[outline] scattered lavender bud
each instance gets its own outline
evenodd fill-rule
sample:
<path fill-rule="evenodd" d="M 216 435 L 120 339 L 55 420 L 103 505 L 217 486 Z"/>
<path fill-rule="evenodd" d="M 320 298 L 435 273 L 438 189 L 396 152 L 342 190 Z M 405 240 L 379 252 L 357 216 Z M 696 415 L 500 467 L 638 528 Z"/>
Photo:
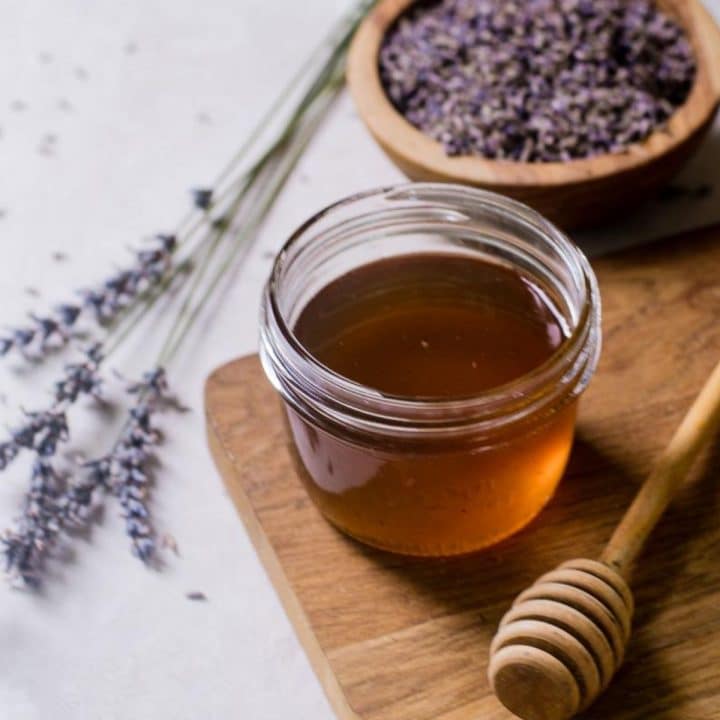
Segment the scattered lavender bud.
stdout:
<path fill-rule="evenodd" d="M 197 601 L 204 602 L 208 600 L 207 596 L 203 593 L 198 591 L 194 591 L 186 593 L 186 598 L 192 601 Z"/>
<path fill-rule="evenodd" d="M 193 189 L 192 192 L 194 206 L 201 210 L 206 211 L 211 207 L 213 196 L 213 191 L 210 189 Z"/>
<path fill-rule="evenodd" d="M 0 339 L 0 357 L 5 355 L 14 347 L 14 341 L 10 338 L 4 337 Z"/>
<path fill-rule="evenodd" d="M 67 260 L 68 258 L 67 254 L 63 252 L 59 251 L 54 251 L 51 256 L 54 261 L 59 262 L 63 262 Z"/>

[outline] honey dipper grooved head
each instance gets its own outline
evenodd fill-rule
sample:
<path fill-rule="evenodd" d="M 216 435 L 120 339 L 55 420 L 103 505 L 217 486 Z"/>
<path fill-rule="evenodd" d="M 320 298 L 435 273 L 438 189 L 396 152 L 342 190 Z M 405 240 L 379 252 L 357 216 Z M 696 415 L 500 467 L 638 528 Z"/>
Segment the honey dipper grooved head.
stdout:
<path fill-rule="evenodd" d="M 632 595 L 625 581 L 615 570 L 598 561 L 579 559 L 568 562 L 538 579 L 534 585 L 520 595 L 502 620 L 490 650 L 489 680 L 498 698 L 511 711 L 524 720 L 566 720 L 588 706 L 607 685 L 621 663 L 629 636 L 633 607 Z"/>

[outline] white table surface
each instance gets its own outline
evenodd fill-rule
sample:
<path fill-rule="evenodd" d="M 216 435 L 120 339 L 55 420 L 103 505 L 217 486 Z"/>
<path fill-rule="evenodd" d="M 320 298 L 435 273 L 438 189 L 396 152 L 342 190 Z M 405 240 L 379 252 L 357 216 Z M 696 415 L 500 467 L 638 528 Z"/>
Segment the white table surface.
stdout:
<path fill-rule="evenodd" d="M 313 211 L 347 193 L 402 180 L 362 128 L 347 97 L 343 97 L 303 160 L 222 305 L 211 310 L 193 339 L 194 350 L 174 371 L 175 385 L 194 411 L 165 425 L 168 436 L 153 501 L 159 527 L 175 536 L 181 552 L 160 573 L 146 570 L 129 554 L 117 508 L 111 504 L 88 540 L 75 542 L 69 562 L 53 564 L 53 576 L 39 596 L 0 587 L 0 716 L 5 720 L 162 720 L 166 719 L 332 720 L 330 709 L 214 469 L 205 444 L 201 400 L 202 380 L 215 365 L 256 348 L 258 295 L 270 265 L 269 254 Z M 207 0 L 0 0 L 0 253 L 0 324 L 18 322 L 31 307 L 45 307 L 127 259 L 126 248 L 148 234 L 172 227 L 185 211 L 188 189 L 210 181 L 321 34 L 348 3 L 344 0 Z M 678 182 L 692 189 L 713 181 L 719 185 L 707 199 L 656 204 L 618 226 L 582 239 L 592 252 L 720 218 L 720 134 L 715 134 Z M 58 365 L 22 371 L 19 363 L 4 361 L 0 373 L 0 422 L 14 423 L 20 410 L 44 405 Z M 20 461 L 0 478 L 0 528 L 10 524 L 26 485 L 27 466 Z M 122 367 L 133 373 L 151 361 L 152 332 L 131 348 Z M 110 441 L 77 420 L 74 442 L 92 453 L 101 452 Z M 187 592 L 204 592 L 207 602 L 190 602 Z M 64 263 L 52 258 L 57 250 L 68 254 Z"/>

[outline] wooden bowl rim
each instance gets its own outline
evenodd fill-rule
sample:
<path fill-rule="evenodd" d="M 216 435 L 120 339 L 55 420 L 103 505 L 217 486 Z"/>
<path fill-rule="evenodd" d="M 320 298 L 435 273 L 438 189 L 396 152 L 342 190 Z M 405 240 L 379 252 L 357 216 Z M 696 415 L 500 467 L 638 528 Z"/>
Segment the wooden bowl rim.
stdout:
<path fill-rule="evenodd" d="M 420 169 L 425 176 L 498 188 L 511 187 L 559 186 L 598 180 L 647 166 L 671 152 L 704 127 L 720 103 L 720 31 L 714 19 L 699 0 L 659 0 L 659 5 L 674 16 L 683 26 L 692 44 L 697 60 L 696 77 L 688 99 L 670 118 L 665 128 L 653 132 L 645 141 L 631 145 L 626 151 L 564 162 L 535 163 L 486 159 L 476 156 L 448 157 L 441 144 L 416 128 L 396 110 L 382 86 L 377 59 L 383 38 L 390 27 L 416 0 L 380 0 L 360 25 L 352 42 L 348 59 L 347 82 L 360 116 L 380 145 L 405 165 Z M 718 66 L 714 77 L 709 69 Z"/>

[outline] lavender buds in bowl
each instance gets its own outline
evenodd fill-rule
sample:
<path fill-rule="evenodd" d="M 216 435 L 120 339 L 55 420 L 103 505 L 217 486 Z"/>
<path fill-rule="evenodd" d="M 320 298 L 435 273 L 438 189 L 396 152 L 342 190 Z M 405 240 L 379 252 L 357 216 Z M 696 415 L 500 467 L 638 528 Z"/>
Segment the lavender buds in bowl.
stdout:
<path fill-rule="evenodd" d="M 567 229 L 590 225 L 650 196 L 679 170 L 711 125 L 720 99 L 720 30 L 698 0 L 611 0 L 589 3 L 584 0 L 526 0 L 522 3 L 499 0 L 381 0 L 356 34 L 350 56 L 347 79 L 360 114 L 377 141 L 411 179 L 458 182 L 493 190 L 526 202 Z"/>

